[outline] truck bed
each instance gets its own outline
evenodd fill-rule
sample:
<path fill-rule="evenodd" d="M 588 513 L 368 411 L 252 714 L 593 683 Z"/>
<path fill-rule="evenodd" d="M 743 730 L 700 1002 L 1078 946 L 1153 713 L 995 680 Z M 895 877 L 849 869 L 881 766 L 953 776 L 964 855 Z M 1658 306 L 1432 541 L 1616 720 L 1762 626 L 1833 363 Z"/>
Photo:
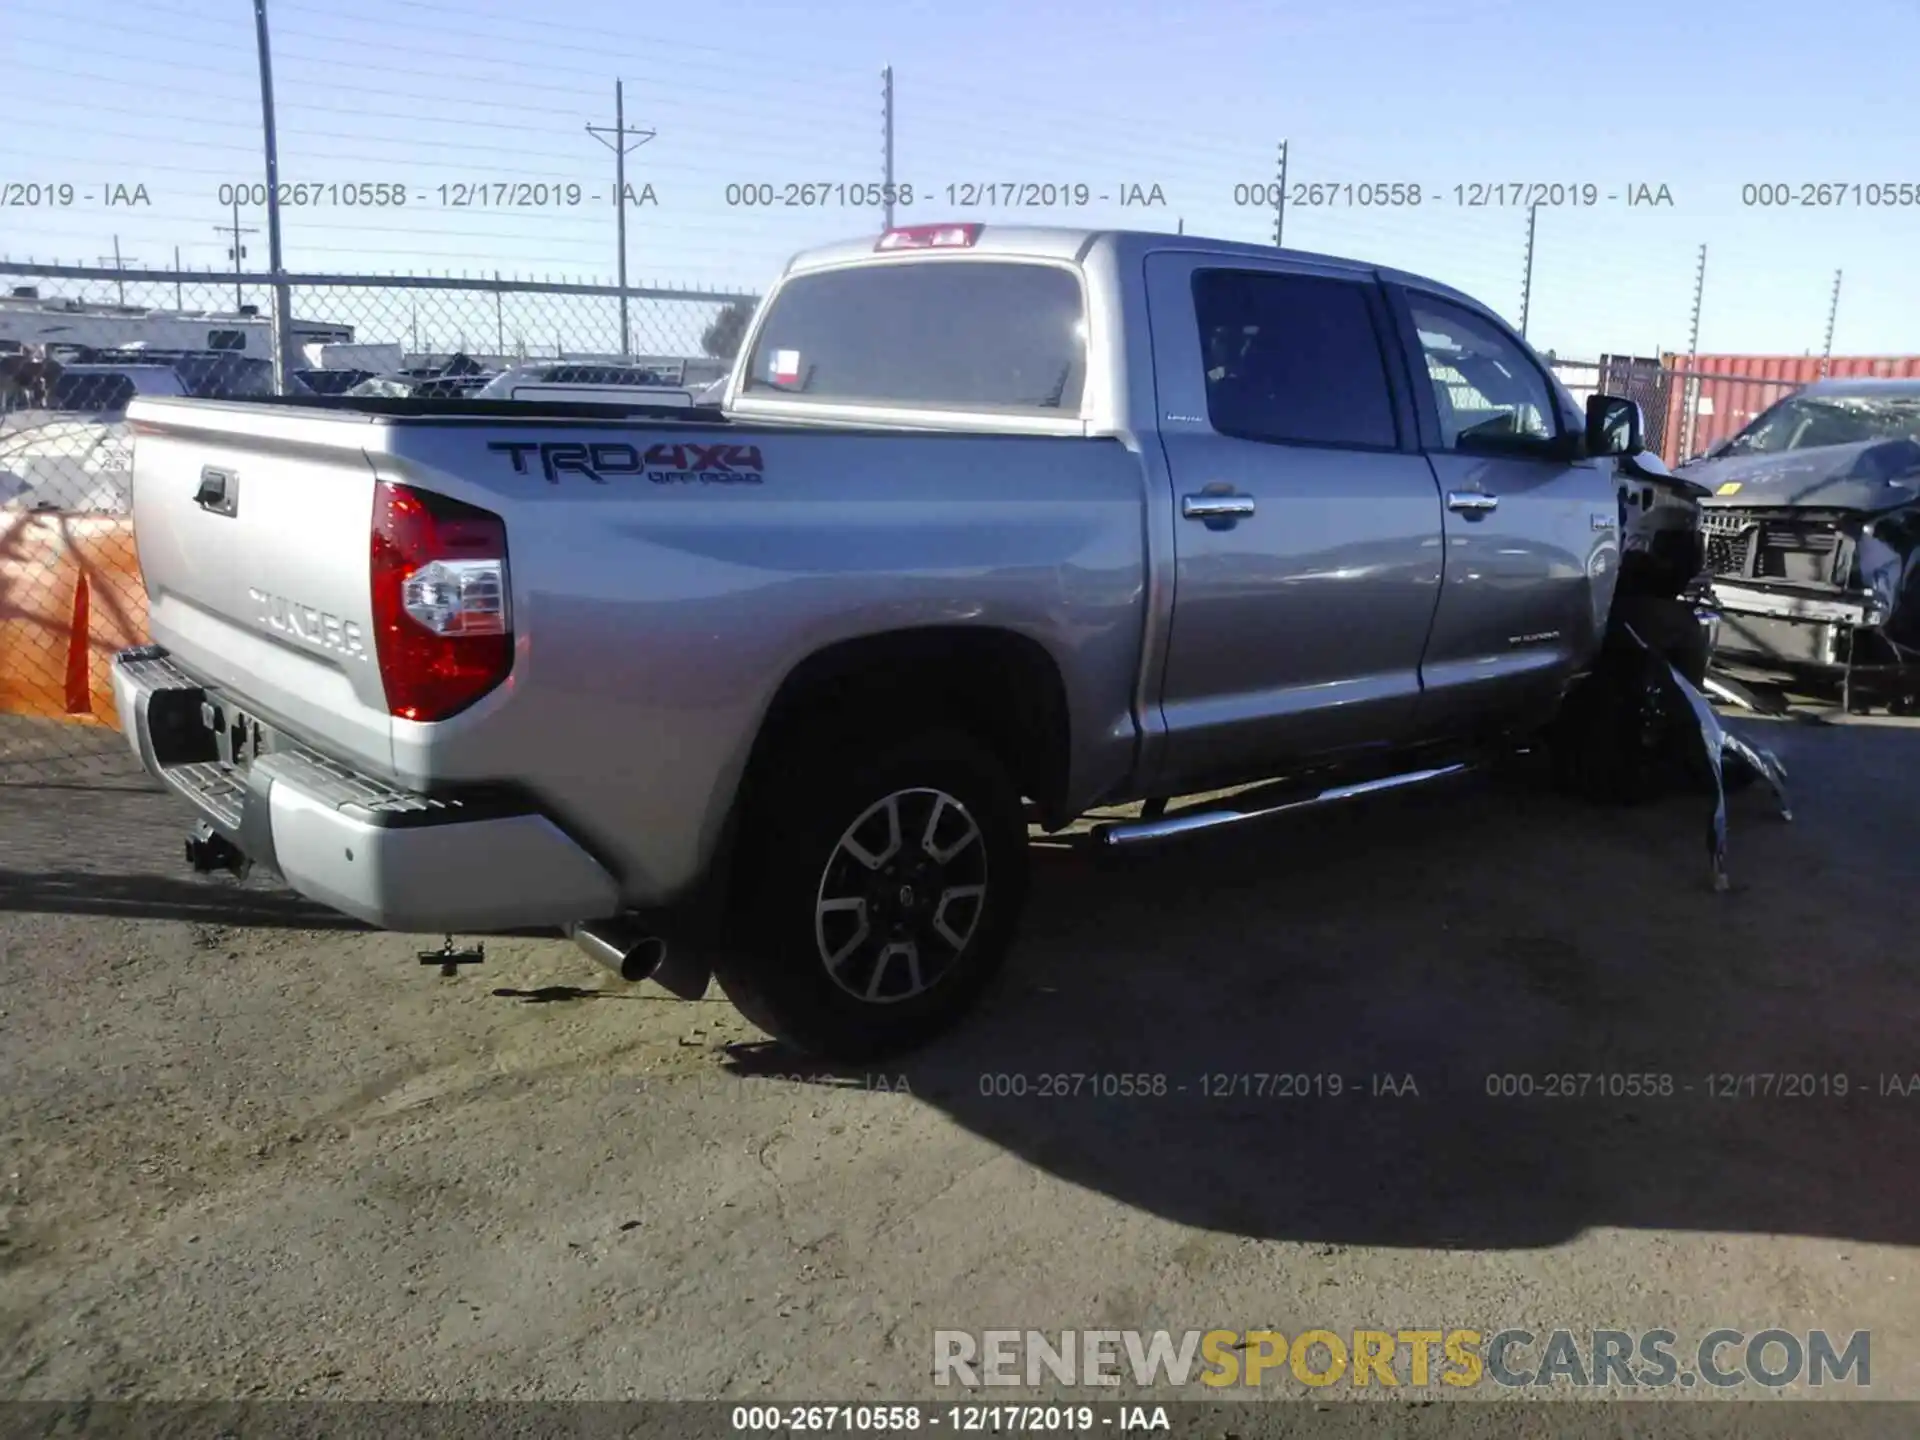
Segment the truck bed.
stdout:
<path fill-rule="evenodd" d="M 1004 433 L 982 428 L 976 417 L 967 426 L 872 426 L 822 419 L 805 423 L 735 418 L 718 407 L 475 399 L 450 397 L 299 396 L 226 401 L 198 401 L 197 406 L 250 411 L 273 409 L 399 425 L 476 422 L 514 426 L 569 421 L 643 425 L 649 429 L 725 429 L 732 433 L 760 435 L 810 433 L 827 428 L 842 434 L 897 435 L 906 431 L 923 438 L 988 434 L 1027 435 L 1030 431 L 1009 427 Z"/>
<path fill-rule="evenodd" d="M 1134 450 L 1115 438 L 733 423 L 682 410 L 479 401 L 309 397 L 278 402 L 135 402 L 134 517 L 155 642 L 181 670 L 244 713 L 372 779 L 425 794 L 513 776 L 621 875 L 631 903 L 657 902 L 693 879 L 717 837 L 761 718 L 782 682 L 804 659 L 840 642 L 917 627 L 982 626 L 1023 636 L 1062 662 L 1074 732 L 1090 737 L 1075 784 L 1097 792 L 1130 772 L 1137 729 L 1130 705 L 1144 641 L 1146 471 Z M 392 714 L 377 654 L 370 540 L 379 486 L 400 486 L 481 508 L 505 524 L 514 658 L 506 682 L 454 717 L 427 724 Z M 210 472 L 226 476 L 238 501 L 228 515 L 195 500 Z"/>

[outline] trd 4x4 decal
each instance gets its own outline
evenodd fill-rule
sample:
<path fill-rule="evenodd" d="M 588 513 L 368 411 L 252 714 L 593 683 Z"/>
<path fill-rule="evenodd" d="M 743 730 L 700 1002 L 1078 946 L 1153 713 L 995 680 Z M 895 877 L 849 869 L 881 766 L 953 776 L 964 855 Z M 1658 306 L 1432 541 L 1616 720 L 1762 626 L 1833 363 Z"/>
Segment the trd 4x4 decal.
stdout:
<path fill-rule="evenodd" d="M 626 442 L 489 442 L 489 450 L 508 454 L 516 473 L 529 473 L 529 456 L 537 455 L 540 472 L 549 483 L 558 484 L 561 474 L 575 474 L 601 485 L 608 483 L 608 476 L 643 475 L 656 484 L 697 483 L 758 484 L 763 482 L 763 460 L 758 446 L 726 443 L 656 443 L 643 450 Z"/>

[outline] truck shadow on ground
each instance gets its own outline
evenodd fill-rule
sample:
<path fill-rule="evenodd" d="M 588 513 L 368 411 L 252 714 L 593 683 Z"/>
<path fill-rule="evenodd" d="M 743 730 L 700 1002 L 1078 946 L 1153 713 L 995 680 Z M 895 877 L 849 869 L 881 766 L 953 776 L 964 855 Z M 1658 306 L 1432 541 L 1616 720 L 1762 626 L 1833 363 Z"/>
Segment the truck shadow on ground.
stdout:
<path fill-rule="evenodd" d="M 1920 1044 L 1913 857 L 1920 848 L 1920 729 L 1758 726 L 1794 767 L 1796 823 L 1782 824 L 1758 791 L 1732 797 L 1732 893 L 1709 888 L 1702 801 L 1691 796 L 1626 810 L 1585 809 L 1511 776 L 1180 843 L 1112 867 L 1043 860 L 1023 942 L 987 1012 L 929 1053 L 883 1069 L 972 1131 L 1057 1176 L 1183 1224 L 1256 1237 L 1351 1244 L 1480 1248 L 1549 1246 L 1596 1226 L 1803 1234 L 1920 1243 Z"/>
<path fill-rule="evenodd" d="M 24 871 L 0 868 L 0 911 L 32 912 L 183 921 L 231 926 L 335 930 L 366 930 L 360 922 L 280 888 L 253 888 L 200 877 L 102 873 L 95 871 Z"/>

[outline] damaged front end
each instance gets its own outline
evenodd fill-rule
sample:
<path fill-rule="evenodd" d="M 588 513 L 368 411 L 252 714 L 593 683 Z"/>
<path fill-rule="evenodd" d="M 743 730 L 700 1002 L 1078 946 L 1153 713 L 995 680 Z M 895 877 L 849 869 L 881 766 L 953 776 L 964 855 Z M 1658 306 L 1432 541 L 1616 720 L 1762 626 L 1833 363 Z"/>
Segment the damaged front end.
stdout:
<path fill-rule="evenodd" d="M 1784 765 L 1773 755 L 1725 729 L 1707 696 L 1708 688 L 1731 694 L 1708 678 L 1713 610 L 1701 505 L 1705 488 L 1674 473 L 1650 452 L 1638 451 L 1618 459 L 1622 562 L 1601 653 L 1593 670 L 1569 695 L 1552 737 L 1552 749 L 1563 786 L 1594 799 L 1630 804 L 1679 787 L 1705 791 L 1713 801 L 1706 829 L 1711 881 L 1715 890 L 1727 890 L 1727 792 L 1759 779 L 1769 786 L 1782 818 L 1791 819 Z"/>
<path fill-rule="evenodd" d="M 1893 437 L 1868 443 L 1707 462 L 1686 472 L 1713 487 L 1703 509 L 1716 616 L 1713 638 L 1715 668 L 1839 690 L 1843 707 L 1850 711 L 1881 703 L 1901 714 L 1920 708 L 1920 440 Z"/>

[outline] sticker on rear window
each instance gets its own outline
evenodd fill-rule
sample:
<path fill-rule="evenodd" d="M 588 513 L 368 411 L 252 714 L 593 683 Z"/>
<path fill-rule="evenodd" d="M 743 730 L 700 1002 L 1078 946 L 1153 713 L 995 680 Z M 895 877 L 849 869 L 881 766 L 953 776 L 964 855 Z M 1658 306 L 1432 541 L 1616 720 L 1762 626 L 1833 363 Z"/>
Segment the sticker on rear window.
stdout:
<path fill-rule="evenodd" d="M 771 379 L 777 383 L 790 383 L 799 380 L 801 367 L 800 353 L 796 350 L 779 350 L 774 353 L 771 363 Z"/>

